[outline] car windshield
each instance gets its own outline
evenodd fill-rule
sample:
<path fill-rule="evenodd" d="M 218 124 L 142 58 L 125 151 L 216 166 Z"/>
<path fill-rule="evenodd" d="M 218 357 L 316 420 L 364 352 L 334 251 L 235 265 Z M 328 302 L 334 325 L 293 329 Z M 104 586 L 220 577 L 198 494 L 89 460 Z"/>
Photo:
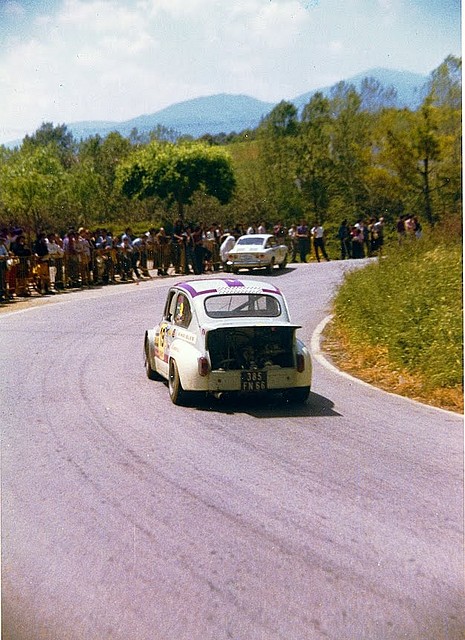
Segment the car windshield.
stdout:
<path fill-rule="evenodd" d="M 205 301 L 205 310 L 208 316 L 212 318 L 259 317 L 278 317 L 281 313 L 281 307 L 278 300 L 270 295 L 256 294 L 232 294 L 228 295 L 218 295 L 208 297 Z"/>
<path fill-rule="evenodd" d="M 242 245 L 242 246 L 247 245 L 263 246 L 263 238 L 247 237 L 243 237 L 245 238 L 240 238 L 237 243 L 237 246 Z"/>

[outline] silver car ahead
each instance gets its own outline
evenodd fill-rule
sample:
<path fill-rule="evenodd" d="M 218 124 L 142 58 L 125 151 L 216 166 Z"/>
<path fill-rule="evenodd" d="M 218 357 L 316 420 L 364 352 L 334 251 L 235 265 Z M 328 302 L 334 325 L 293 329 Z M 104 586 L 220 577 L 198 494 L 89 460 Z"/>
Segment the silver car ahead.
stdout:
<path fill-rule="evenodd" d="M 249 269 L 264 268 L 269 272 L 276 266 L 281 269 L 284 269 L 287 263 L 287 257 L 288 249 L 286 245 L 280 244 L 279 240 L 272 234 L 251 234 L 241 236 L 237 241 L 234 247 L 229 253 L 226 268 L 236 274 L 239 269 L 245 268 Z"/>

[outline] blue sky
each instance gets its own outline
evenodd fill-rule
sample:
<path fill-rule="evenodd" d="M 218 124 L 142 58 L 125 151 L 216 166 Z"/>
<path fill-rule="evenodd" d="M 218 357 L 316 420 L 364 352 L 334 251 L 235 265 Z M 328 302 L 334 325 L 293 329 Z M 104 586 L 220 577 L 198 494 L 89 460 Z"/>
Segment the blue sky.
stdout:
<path fill-rule="evenodd" d="M 125 120 L 146 113 L 152 113 L 177 102 L 192 98 L 220 93 L 245 94 L 270 102 L 292 98 L 316 88 L 323 87 L 376 67 L 411 71 L 429 74 L 450 54 L 461 56 L 461 20 L 459 0 L 22 0 L 0 0 L 0 143 L 17 139 L 36 130 L 42 122 L 69 123 L 84 120 Z"/>

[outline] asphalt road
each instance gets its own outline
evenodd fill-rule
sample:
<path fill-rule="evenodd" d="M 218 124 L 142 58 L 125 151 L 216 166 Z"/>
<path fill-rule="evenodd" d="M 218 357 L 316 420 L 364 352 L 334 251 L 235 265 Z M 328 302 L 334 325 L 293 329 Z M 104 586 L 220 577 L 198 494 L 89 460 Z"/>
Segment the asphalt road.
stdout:
<path fill-rule="evenodd" d="M 60 296 L 48 305 L 0 316 L 2 463 L 2 640 L 247 640 L 366 639 L 451 640 L 465 637 L 463 565 L 463 417 L 398 398 L 340 376 L 315 361 L 313 390 L 308 404 L 300 408 L 258 402 L 207 402 L 196 408 L 173 407 L 164 383 L 148 381 L 143 368 L 142 345 L 145 329 L 158 321 L 170 279 Z M 270 277 L 286 293 L 293 320 L 302 324 L 301 337 L 309 344 L 314 329 L 327 313 L 331 295 L 349 261 L 294 266 Z"/>

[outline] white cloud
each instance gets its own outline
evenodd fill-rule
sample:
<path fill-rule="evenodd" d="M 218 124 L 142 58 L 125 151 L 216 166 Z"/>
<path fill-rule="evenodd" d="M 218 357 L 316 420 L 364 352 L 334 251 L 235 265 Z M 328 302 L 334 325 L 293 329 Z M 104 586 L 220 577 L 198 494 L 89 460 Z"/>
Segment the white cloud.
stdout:
<path fill-rule="evenodd" d="M 282 48 L 290 45 L 309 21 L 309 17 L 299 3 L 291 1 L 281 3 L 273 2 L 263 5 L 256 15 L 253 16 L 250 22 L 250 30 L 247 35 L 252 37 L 255 41 L 254 44 L 259 44 L 259 40 L 263 39 L 273 48 Z"/>
<path fill-rule="evenodd" d="M 139 0 L 136 7 L 145 13 L 149 17 L 158 17 L 164 14 L 168 15 L 178 20 L 200 16 L 210 15 L 215 11 L 219 4 L 218 0 Z"/>
<path fill-rule="evenodd" d="M 333 54 L 339 54 L 344 50 L 344 46 L 342 42 L 340 41 L 330 41 L 328 44 L 328 50 Z"/>
<path fill-rule="evenodd" d="M 37 128 L 42 121 L 67 122 L 96 119 L 121 120 L 152 112 L 185 99 L 222 92 L 247 94 L 269 101 L 290 98 L 376 66 L 384 66 L 429 72 L 450 53 L 460 54 L 459 27 L 438 34 L 437 23 L 429 17 L 424 4 L 416 6 L 411 0 L 236 0 L 227 3 L 223 0 L 55 0 L 56 11 L 36 9 L 35 22 L 26 25 L 20 2 L 9 2 L 0 7 L 0 15 L 16 13 L 22 30 L 9 29 L 6 45 L 0 51 L 0 141 L 11 139 L 10 132 L 17 128 L 19 135 Z"/>

